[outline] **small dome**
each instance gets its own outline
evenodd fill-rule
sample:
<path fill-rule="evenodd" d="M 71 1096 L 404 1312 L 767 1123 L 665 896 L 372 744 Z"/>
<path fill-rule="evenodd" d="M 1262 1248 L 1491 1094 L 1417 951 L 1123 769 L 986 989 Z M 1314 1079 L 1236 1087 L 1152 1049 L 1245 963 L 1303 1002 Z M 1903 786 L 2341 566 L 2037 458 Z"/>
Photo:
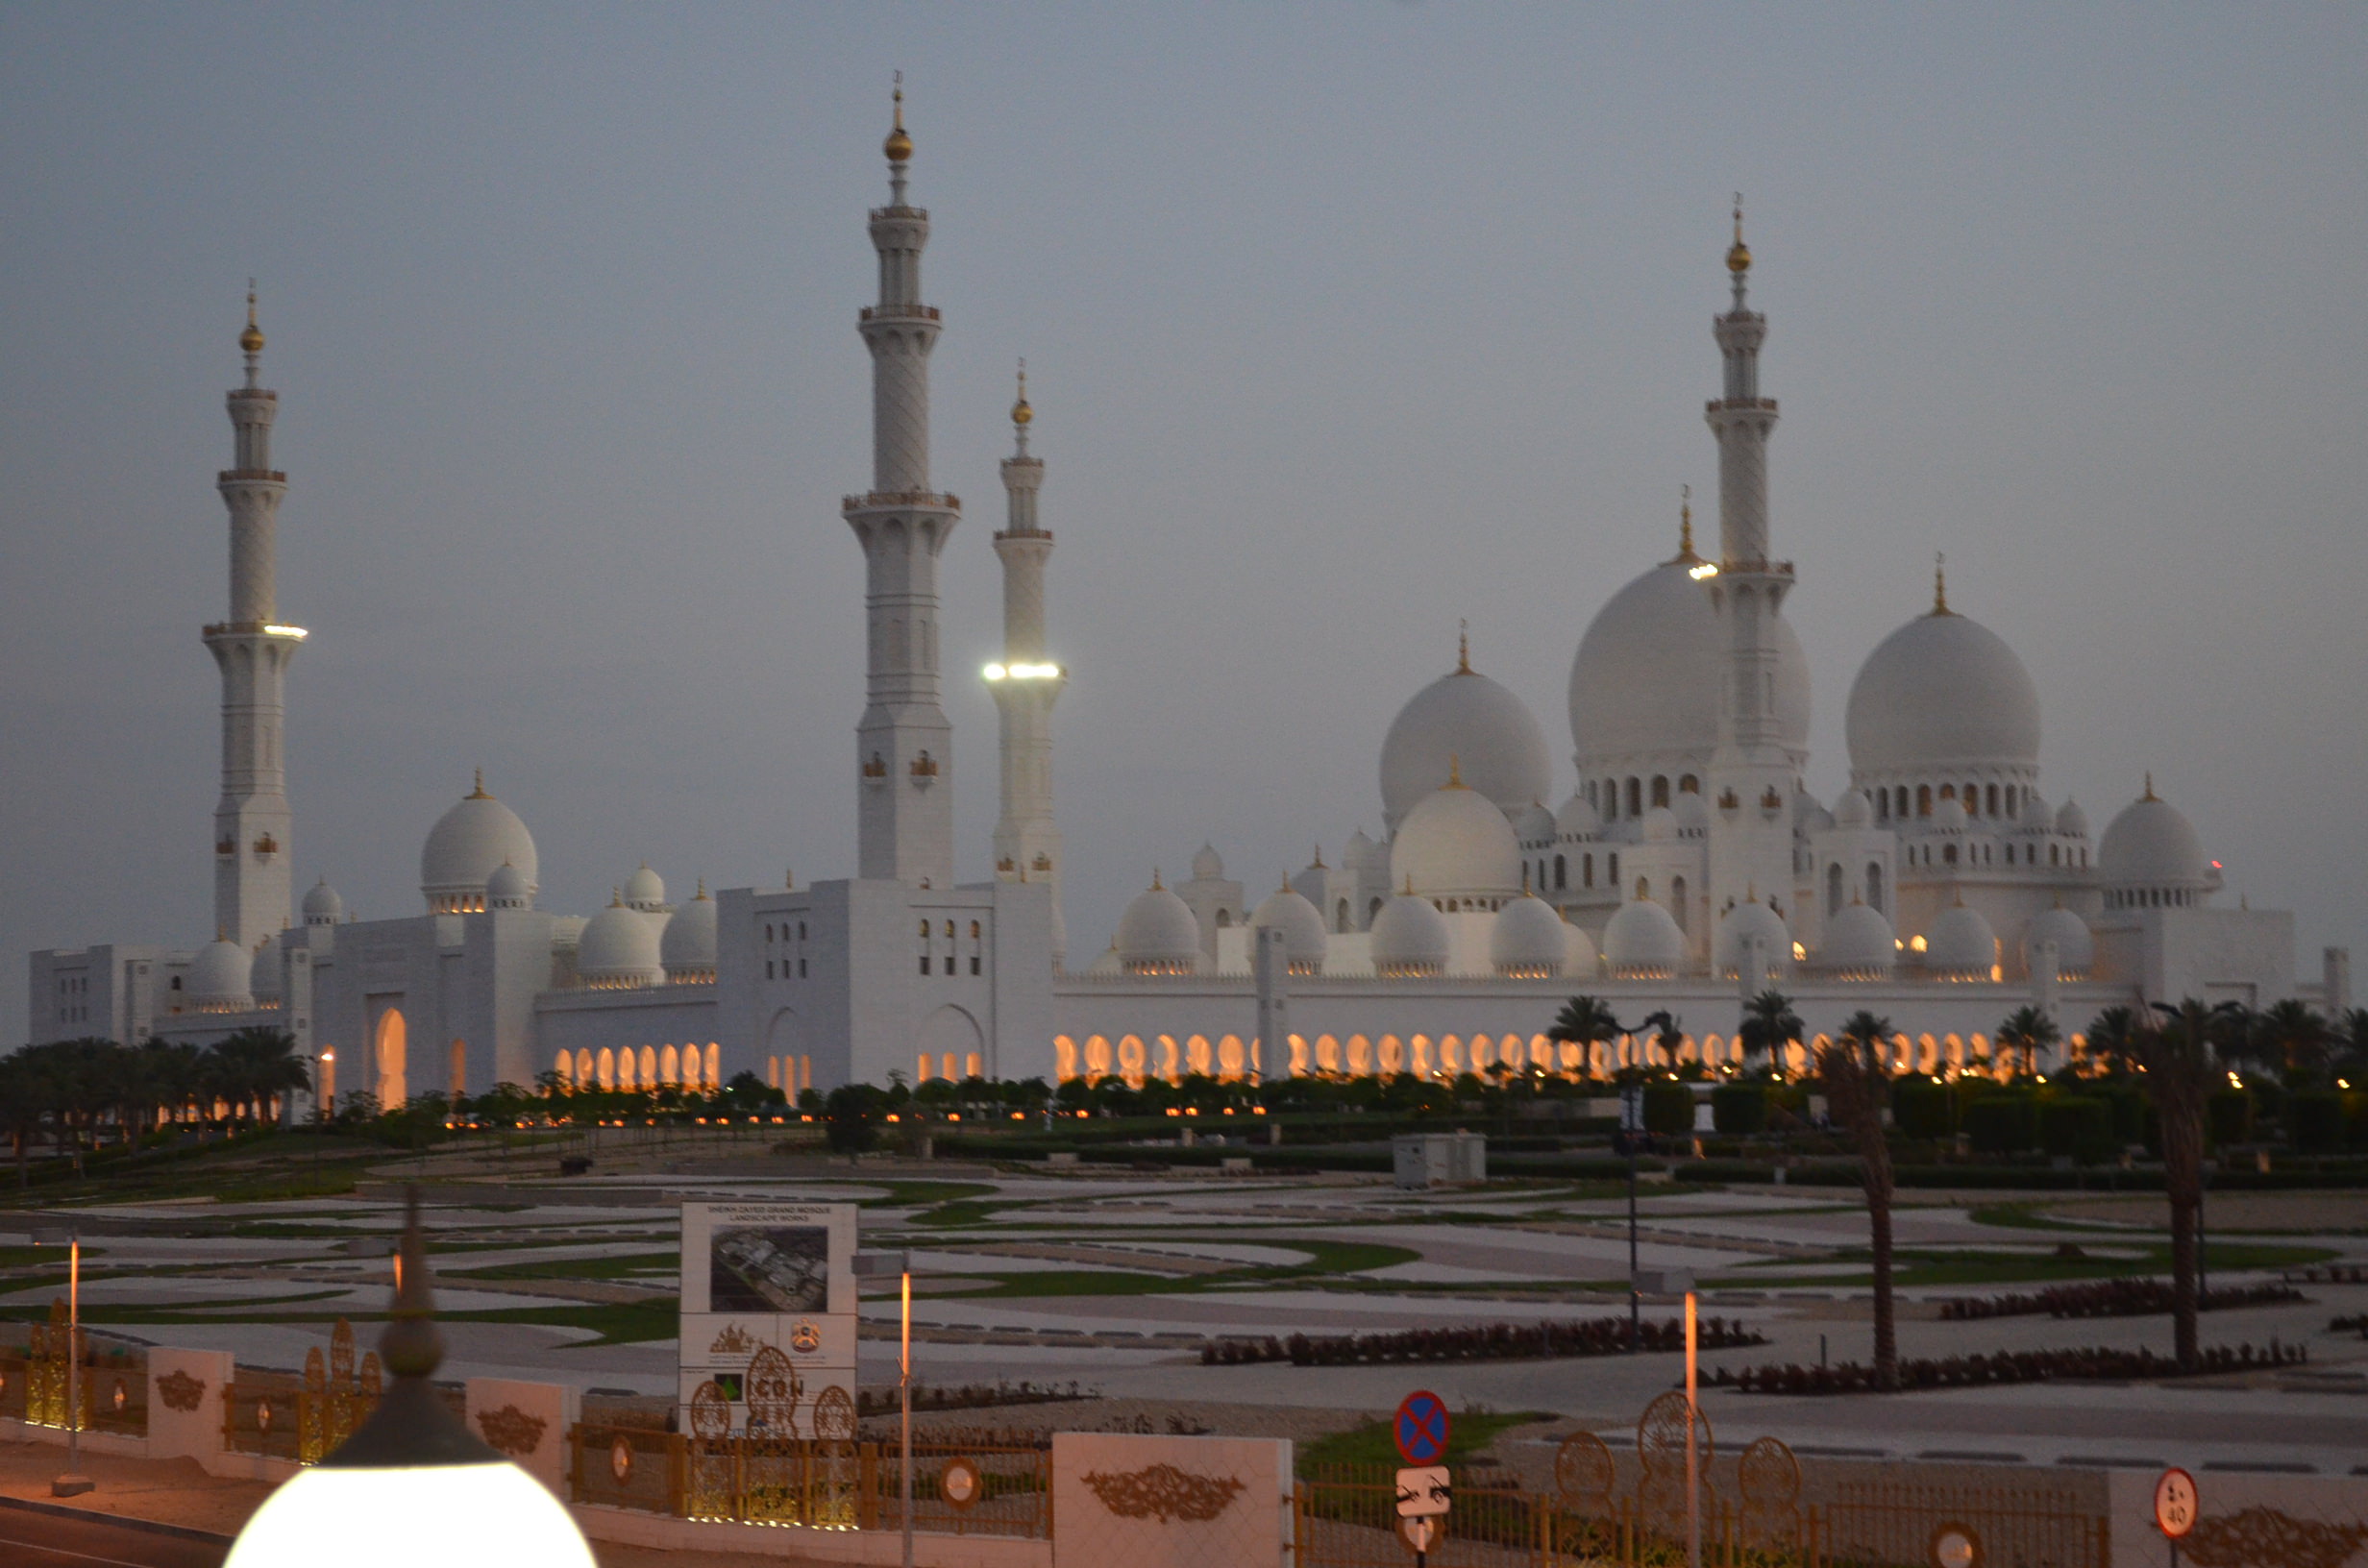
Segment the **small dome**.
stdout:
<path fill-rule="evenodd" d="M 1834 825 L 1847 829 L 1861 829 L 1869 826 L 1873 821 L 1873 806 L 1864 792 L 1854 787 L 1844 791 L 1835 803 L 1832 814 Z"/>
<path fill-rule="evenodd" d="M 2056 814 L 2054 825 L 2056 833 L 2065 837 L 2086 839 L 2090 833 L 2090 825 L 2085 813 L 2076 800 L 2068 797 L 2061 809 Z"/>
<path fill-rule="evenodd" d="M 185 979 L 184 990 L 191 1005 L 201 1013 L 247 1012 L 252 1006 L 251 981 L 253 965 L 251 955 L 235 943 L 220 938 L 197 950 Z"/>
<path fill-rule="evenodd" d="M 1421 800 L 1439 788 L 1454 769 L 1470 788 L 1507 813 L 1540 799 L 1550 789 L 1551 768 L 1543 737 L 1533 716 L 1514 694 L 1488 676 L 1461 668 L 1430 684 L 1409 700 L 1391 723 L 1380 757 L 1380 781 L 1386 826 L 1394 832 Z"/>
<path fill-rule="evenodd" d="M 538 864 L 534 843 L 523 822 L 510 808 L 484 791 L 481 773 L 475 791 L 449 809 L 431 829 L 421 855 L 421 889 L 432 912 L 450 913 L 481 907 L 487 882 L 495 869 L 508 861 L 536 888 Z"/>
<path fill-rule="evenodd" d="M 657 985 L 665 978 L 660 956 L 658 930 L 641 914 L 624 903 L 619 894 L 610 906 L 599 912 L 585 924 L 578 940 L 576 968 L 582 984 L 593 989 L 628 989 Z"/>
<path fill-rule="evenodd" d="M 2047 801 L 2034 790 L 2026 793 L 2021 819 L 2022 824 L 2028 831 L 2046 832 L 2053 828 L 2058 816 Z M 2083 817 L 2084 834 L 2085 824 Z"/>
<path fill-rule="evenodd" d="M 1962 832 L 1967 828 L 1969 820 L 1961 802 L 1953 796 L 1942 798 L 1936 803 L 1930 821 L 1933 830 L 1946 832 Z"/>
<path fill-rule="evenodd" d="M 646 913 L 658 913 L 666 908 L 664 884 L 661 878 L 644 862 L 624 885 L 623 898 L 628 907 Z"/>
<path fill-rule="evenodd" d="M 1978 910 L 1960 902 L 1940 912 L 1926 933 L 1925 968 L 1939 978 L 1988 979 L 1997 964 L 1998 947 L 1990 924 Z"/>
<path fill-rule="evenodd" d="M 1515 833 L 1502 811 L 1477 791 L 1452 783 L 1430 794 L 1407 814 L 1393 843 L 1390 867 L 1393 879 L 1423 895 L 1498 897 L 1517 894 L 1521 884 L 1521 856 Z"/>
<path fill-rule="evenodd" d="M 1762 962 L 1780 973 L 1790 969 L 1792 938 L 1784 919 L 1769 905 L 1752 899 L 1739 904 L 1720 919 L 1714 940 L 1714 973 L 1720 977 L 1739 976 L 1744 966 L 1746 943 L 1756 941 L 1762 947 Z"/>
<path fill-rule="evenodd" d="M 1706 833 L 1710 825 L 1709 806 L 1703 796 L 1697 792 L 1680 791 L 1674 797 L 1670 810 L 1682 834 Z"/>
<path fill-rule="evenodd" d="M 2153 794 L 2150 779 L 2146 795 L 2121 811 L 2108 827 L 2097 850 L 2097 863 L 2103 882 L 2118 887 L 2200 888 L 2212 881 L 2208 859 L 2191 823 L 2180 810 Z"/>
<path fill-rule="evenodd" d="M 1203 881 L 1219 880 L 1223 876 L 1223 864 L 1221 856 L 1210 844 L 1204 843 L 1192 858 L 1191 867 L 1194 879 Z"/>
<path fill-rule="evenodd" d="M 1512 820 L 1517 838 L 1523 845 L 1549 843 L 1558 835 L 1555 816 L 1539 803 L 1534 801 L 1514 815 Z"/>
<path fill-rule="evenodd" d="M 334 925 L 343 919 L 345 907 L 341 897 L 323 876 L 303 897 L 301 908 L 305 925 Z"/>
<path fill-rule="evenodd" d="M 1123 974 L 1125 970 L 1114 938 L 1112 944 L 1097 957 L 1084 972 L 1090 975 L 1099 976 Z"/>
<path fill-rule="evenodd" d="M 282 996 L 282 968 L 281 954 L 276 943 L 268 940 L 259 945 L 251 963 L 249 990 L 251 995 L 258 1003 L 276 1003 Z"/>
<path fill-rule="evenodd" d="M 667 919 L 660 940 L 660 960 L 670 984 L 691 984 L 712 982 L 716 975 L 718 944 L 718 905 L 707 894 L 702 883 L 694 899 L 680 907 Z"/>
<path fill-rule="evenodd" d="M 1855 901 L 1829 920 L 1818 953 L 1819 968 L 1845 979 L 1877 979 L 1889 977 L 1898 959 L 1894 929 L 1881 912 L 1861 901 Z"/>
<path fill-rule="evenodd" d="M 487 907 L 491 909 L 527 909 L 531 907 L 534 890 L 515 866 L 506 861 L 496 869 L 486 882 L 485 892 Z"/>
<path fill-rule="evenodd" d="M 1373 840 L 1364 834 L 1361 827 L 1354 831 L 1344 845 L 1342 854 L 1342 865 L 1344 870 L 1357 870 L 1364 869 L 1369 862 L 1369 857 L 1376 846 Z"/>
<path fill-rule="evenodd" d="M 1679 838 L 1681 831 L 1681 824 L 1674 811 L 1668 807 L 1653 807 L 1644 814 L 1641 822 L 1642 837 L 1647 842 L 1668 842 Z"/>
<path fill-rule="evenodd" d="M 1851 766 L 1855 773 L 1888 773 L 1972 765 L 2035 768 L 2041 733 L 2039 697 L 2026 667 L 2004 640 L 1968 617 L 1942 610 L 1917 617 L 1892 633 L 1867 657 L 1853 684 L 1846 707 L 1845 731 Z"/>
<path fill-rule="evenodd" d="M 1121 917 L 1116 939 L 1122 965 L 1132 973 L 1192 973 L 1197 968 L 1201 954 L 1199 926 L 1189 906 L 1174 893 L 1164 888 L 1155 874 L 1152 886 L 1133 898 Z"/>
<path fill-rule="evenodd" d="M 1497 975 L 1520 978 L 1550 978 L 1562 972 L 1568 957 L 1566 923 L 1552 907 L 1536 895 L 1525 895 L 1505 905 L 1495 916 L 1491 925 L 1491 960 Z"/>
<path fill-rule="evenodd" d="M 1647 898 L 1624 903 L 1606 923 L 1601 945 L 1603 962 L 1614 976 L 1623 978 L 1667 978 L 1676 975 L 1686 959 L 1686 938 L 1667 910 Z"/>
<path fill-rule="evenodd" d="M 1252 929 L 1280 928 L 1287 961 L 1291 972 L 1308 974 L 1320 973 L 1327 952 L 1327 935 L 1322 916 L 1316 906 L 1302 894 L 1286 885 L 1264 898 L 1249 917 Z"/>
<path fill-rule="evenodd" d="M 1600 815 L 1581 793 L 1574 792 L 1555 812 L 1555 824 L 1559 834 L 1571 837 L 1591 837 L 1600 830 Z"/>
<path fill-rule="evenodd" d="M 1592 978 L 1599 972 L 1600 963 L 1594 940 L 1584 928 L 1566 922 L 1563 928 L 1565 943 L 1565 959 L 1563 974 L 1567 977 Z"/>
<path fill-rule="evenodd" d="M 1410 893 L 1393 897 L 1374 917 L 1369 932 L 1371 957 L 1377 974 L 1389 978 L 1443 974 L 1450 952 L 1450 934 L 1443 916 L 1425 898 Z"/>
<path fill-rule="evenodd" d="M 2085 922 L 2076 913 L 2058 905 L 2035 916 L 2028 922 L 2020 947 L 2026 973 L 2035 972 L 2034 956 L 2038 943 L 2052 940 L 2056 947 L 2057 979 L 2077 980 L 2088 978 L 2094 964 L 2094 940 Z"/>

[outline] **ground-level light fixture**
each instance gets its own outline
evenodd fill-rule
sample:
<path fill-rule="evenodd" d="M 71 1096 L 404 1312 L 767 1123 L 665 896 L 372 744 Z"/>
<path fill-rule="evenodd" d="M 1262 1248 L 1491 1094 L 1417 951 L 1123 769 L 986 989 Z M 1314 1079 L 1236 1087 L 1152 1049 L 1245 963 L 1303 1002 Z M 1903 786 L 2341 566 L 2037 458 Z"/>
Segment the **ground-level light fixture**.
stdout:
<path fill-rule="evenodd" d="M 79 1496 L 94 1490 L 95 1482 L 81 1471 L 79 1460 L 79 1434 L 85 1419 L 84 1389 L 87 1380 L 82 1370 L 83 1337 L 79 1323 L 79 1231 L 72 1225 L 51 1223 L 34 1226 L 31 1237 L 34 1245 L 65 1245 L 69 1250 L 69 1313 L 65 1352 L 66 1367 L 65 1419 L 68 1432 L 68 1454 L 66 1470 L 52 1481 L 52 1495 L 58 1497 Z"/>
<path fill-rule="evenodd" d="M 333 1557 L 344 1568 L 595 1568 L 594 1558 L 573 1518 L 546 1487 L 470 1433 L 436 1393 L 429 1379 L 442 1360 L 443 1347 L 434 1320 L 415 1189 L 396 1262 L 390 1321 L 379 1343 L 381 1361 L 392 1378 L 377 1409 L 343 1445 L 281 1486 L 267 1499 L 234 1542 L 224 1568 L 309 1568 L 323 1560 L 324 1542 L 335 1542 Z"/>

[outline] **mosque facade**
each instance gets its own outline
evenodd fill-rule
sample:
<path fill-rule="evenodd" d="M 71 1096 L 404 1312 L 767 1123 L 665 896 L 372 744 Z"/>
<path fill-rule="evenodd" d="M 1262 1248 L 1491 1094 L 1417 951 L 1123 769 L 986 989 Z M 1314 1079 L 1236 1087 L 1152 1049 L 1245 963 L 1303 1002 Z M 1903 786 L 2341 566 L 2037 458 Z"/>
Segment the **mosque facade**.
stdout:
<path fill-rule="evenodd" d="M 207 1040 L 258 1024 L 289 1032 L 332 1096 L 481 1092 L 498 1082 L 712 1087 L 747 1070 L 786 1090 L 907 1077 L 1455 1072 L 1505 1066 L 1600 1069 L 1630 1060 L 1631 1041 L 1581 1053 L 1543 1035 L 1564 998 L 1588 991 L 1631 1021 L 1661 1009 L 1691 1023 L 1682 1054 L 1727 1066 L 1741 1000 L 1779 986 L 1816 1037 L 1862 1009 L 1893 1019 L 1898 1066 L 1935 1071 L 1979 1059 L 2000 1018 L 2031 1004 L 2074 1032 L 2100 1008 L 2183 997 L 2349 1006 L 2348 954 L 2327 948 L 2316 977 L 2299 979 L 2290 913 L 2220 906 L 2221 867 L 2153 780 L 2094 837 L 2083 807 L 2042 794 L 2038 688 L 2007 642 L 1951 604 L 1937 567 L 1932 604 L 1885 639 L 1862 665 L 1846 702 L 1849 785 L 1829 803 L 1805 788 L 1812 693 L 1801 643 L 1783 610 L 1796 569 L 1773 554 L 1766 453 L 1780 412 L 1759 377 L 1767 318 L 1750 308 L 1740 213 L 1727 259 L 1731 303 L 1712 323 L 1723 377 L 1704 414 L 1719 456 L 1717 541 L 1706 556 L 1683 508 L 1676 551 L 1613 595 L 1580 640 L 1567 683 L 1574 783 L 1562 790 L 1537 719 L 1459 647 L 1457 666 L 1410 698 L 1382 740 L 1380 837 L 1357 832 L 1255 900 L 1205 844 L 1173 888 L 1155 873 L 1099 954 L 1073 967 L 1060 907 L 1064 849 L 1053 813 L 1051 715 L 1068 674 L 1049 650 L 1047 580 L 1054 535 L 1043 527 L 1024 370 L 1003 477 L 1004 652 L 983 672 L 998 704 L 1000 804 L 989 881 L 955 881 L 953 731 L 943 707 L 936 574 L 962 509 L 930 477 L 928 359 L 944 325 L 920 286 L 929 215 L 906 200 L 912 147 L 900 104 L 887 143 L 891 199 L 869 215 L 879 294 L 857 321 L 873 363 L 874 475 L 841 508 L 866 564 L 866 690 L 850 764 L 859 824 L 851 877 L 671 895 L 645 864 L 588 918 L 540 908 L 538 848 L 524 821 L 479 779 L 426 836 L 418 915 L 358 920 L 324 878 L 297 898 L 284 753 L 284 672 L 308 634 L 281 618 L 274 586 L 277 514 L 288 478 L 270 465 L 277 394 L 259 385 L 262 338 L 249 299 L 244 384 L 228 394 L 235 464 L 217 478 L 231 529 L 230 618 L 203 630 L 222 675 L 222 787 L 214 827 L 215 940 L 198 948 L 108 943 L 31 954 L 31 1039 Z"/>

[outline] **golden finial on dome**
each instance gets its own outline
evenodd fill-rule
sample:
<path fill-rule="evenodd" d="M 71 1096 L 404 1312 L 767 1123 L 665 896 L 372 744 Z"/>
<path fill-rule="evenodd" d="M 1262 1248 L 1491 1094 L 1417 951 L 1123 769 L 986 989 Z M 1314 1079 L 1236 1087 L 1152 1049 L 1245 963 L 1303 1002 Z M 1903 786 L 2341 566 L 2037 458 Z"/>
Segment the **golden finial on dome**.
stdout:
<path fill-rule="evenodd" d="M 1736 192 L 1733 213 L 1734 225 L 1734 239 L 1726 257 L 1726 264 L 1731 273 L 1739 274 L 1746 272 L 1752 264 L 1752 256 L 1743 239 L 1742 231 L 1741 195 Z"/>
<path fill-rule="evenodd" d="M 250 355 L 259 354 L 265 345 L 265 338 L 258 324 L 256 280 L 250 278 L 247 295 L 247 323 L 238 339 L 242 351 Z"/>
<path fill-rule="evenodd" d="M 1680 549 L 1672 563 L 1692 567 L 1703 563 L 1694 547 L 1690 504 L 1690 484 L 1681 484 L 1681 509 Z"/>
<path fill-rule="evenodd" d="M 2152 780 L 2151 770 L 2144 774 L 2144 792 L 2140 799 L 2147 801 L 2156 801 L 2159 799 L 2156 793 Z"/>
<path fill-rule="evenodd" d="M 1160 870 L 1155 867 L 1150 891 L 1164 891 Z"/>
<path fill-rule="evenodd" d="M 1320 842 L 1315 847 L 1314 854 L 1310 869 L 1327 869 L 1323 857 Z"/>
<path fill-rule="evenodd" d="M 1015 425 L 1024 427 L 1032 422 L 1033 412 L 1026 394 L 1025 357 L 1021 357 L 1018 362 L 1017 384 L 1017 399 L 1011 408 L 1010 417 Z"/>
<path fill-rule="evenodd" d="M 1460 756 L 1451 752 L 1450 761 L 1450 774 L 1446 788 L 1457 789 L 1465 788 L 1460 772 Z"/>
<path fill-rule="evenodd" d="M 1934 609 L 1931 613 L 1936 616 L 1947 616 L 1953 614 L 1946 600 L 1945 576 L 1945 552 L 1936 552 Z"/>
<path fill-rule="evenodd" d="M 891 162 L 903 163 L 910 159 L 913 150 L 913 141 L 903 126 L 901 114 L 901 70 L 895 73 L 895 85 L 892 94 L 894 116 L 892 130 L 883 144 L 883 152 Z"/>
<path fill-rule="evenodd" d="M 1468 623 L 1467 619 L 1459 619 L 1459 659 L 1457 674 L 1473 674 L 1468 658 Z"/>
<path fill-rule="evenodd" d="M 705 901 L 710 898 L 704 886 L 703 874 L 697 878 L 697 883 L 694 901 Z"/>
<path fill-rule="evenodd" d="M 484 788 L 481 765 L 476 769 L 473 791 L 467 798 L 476 799 L 488 799 L 493 798 Z"/>

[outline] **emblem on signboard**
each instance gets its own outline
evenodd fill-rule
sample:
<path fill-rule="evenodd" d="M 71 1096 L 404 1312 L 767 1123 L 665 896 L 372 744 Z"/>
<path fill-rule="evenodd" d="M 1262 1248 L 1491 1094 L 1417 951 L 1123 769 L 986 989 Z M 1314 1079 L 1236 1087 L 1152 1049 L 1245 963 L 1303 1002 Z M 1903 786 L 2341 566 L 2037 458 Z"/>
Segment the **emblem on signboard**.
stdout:
<path fill-rule="evenodd" d="M 710 1353 L 716 1355 L 743 1356 L 752 1354 L 756 1348 L 756 1341 L 737 1322 L 727 1326 L 711 1344 Z"/>
<path fill-rule="evenodd" d="M 822 1333 L 819 1325 L 809 1319 L 801 1319 L 794 1325 L 790 1337 L 791 1349 L 800 1354 L 813 1354 L 821 1348 Z"/>

